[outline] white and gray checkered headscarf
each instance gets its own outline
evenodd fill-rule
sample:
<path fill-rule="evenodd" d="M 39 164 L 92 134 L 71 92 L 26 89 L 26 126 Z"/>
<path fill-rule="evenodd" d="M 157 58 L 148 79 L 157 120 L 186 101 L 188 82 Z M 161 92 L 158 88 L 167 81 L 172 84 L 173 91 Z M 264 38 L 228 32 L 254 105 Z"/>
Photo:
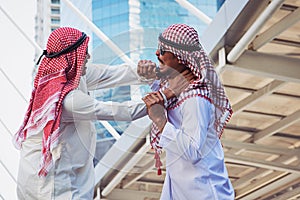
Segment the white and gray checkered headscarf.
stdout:
<path fill-rule="evenodd" d="M 187 89 L 178 96 L 168 100 L 168 105 L 167 110 L 174 109 L 187 99 L 192 97 L 199 96 L 208 99 L 215 107 L 215 120 L 214 124 L 217 136 L 221 137 L 226 122 L 230 119 L 232 112 L 231 106 L 220 80 L 213 66 L 211 61 L 200 44 L 197 32 L 194 28 L 184 24 L 173 24 L 166 29 L 163 33 L 159 35 L 158 42 L 159 47 L 166 51 L 173 53 L 181 63 L 187 66 L 187 67 L 199 78 L 189 85 Z M 151 145 L 157 152 L 160 148 L 158 145 L 160 137 L 160 134 L 154 126 L 151 132 Z M 164 90 L 168 85 L 167 81 L 162 81 L 161 90 Z"/>

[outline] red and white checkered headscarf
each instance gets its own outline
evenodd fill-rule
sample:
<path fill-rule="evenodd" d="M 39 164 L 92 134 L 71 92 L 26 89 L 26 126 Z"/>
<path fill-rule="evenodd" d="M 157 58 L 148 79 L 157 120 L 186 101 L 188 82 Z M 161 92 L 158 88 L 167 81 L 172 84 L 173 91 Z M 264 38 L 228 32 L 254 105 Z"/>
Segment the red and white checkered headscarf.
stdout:
<path fill-rule="evenodd" d="M 194 28 L 184 24 L 173 24 L 166 29 L 159 37 L 159 46 L 162 50 L 170 52 L 174 54 L 180 62 L 188 67 L 198 79 L 194 81 L 177 97 L 168 100 L 168 105 L 166 109 L 169 110 L 176 108 L 187 99 L 192 97 L 199 96 L 208 99 L 215 107 L 215 118 L 214 125 L 217 136 L 221 137 L 225 124 L 230 119 L 232 112 L 231 106 L 216 72 L 209 58 L 200 44 L 197 32 Z M 158 154 L 161 148 L 158 144 L 161 134 L 155 126 L 151 129 L 151 145 L 156 151 L 155 159 L 160 159 Z M 168 81 L 162 81 L 161 88 L 160 90 L 164 90 L 168 85 Z M 157 160 L 156 167 L 160 169 L 161 162 Z"/>
<path fill-rule="evenodd" d="M 39 176 L 46 176 L 53 164 L 51 150 L 57 145 L 59 137 L 61 133 L 59 128 L 62 110 L 62 103 L 66 95 L 72 90 L 78 87 L 82 71 L 82 67 L 85 61 L 89 38 L 86 34 L 76 29 L 68 27 L 63 27 L 57 29 L 50 34 L 47 44 L 47 48 L 42 55 L 45 55 L 38 69 L 38 71 L 34 81 L 34 86 L 28 108 L 22 125 L 14 137 L 15 146 L 20 149 L 23 141 L 25 141 L 27 137 L 38 134 L 41 131 L 43 131 L 43 138 L 41 151 L 42 155 L 41 167 L 39 172 Z"/>

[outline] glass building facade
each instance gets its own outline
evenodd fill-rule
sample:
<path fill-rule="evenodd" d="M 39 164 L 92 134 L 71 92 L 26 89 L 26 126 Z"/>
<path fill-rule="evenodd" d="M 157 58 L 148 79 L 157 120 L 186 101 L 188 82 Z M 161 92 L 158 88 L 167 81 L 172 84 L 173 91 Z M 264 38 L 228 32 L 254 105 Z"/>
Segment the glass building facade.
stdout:
<path fill-rule="evenodd" d="M 157 37 L 165 28 L 174 23 L 185 23 L 192 26 L 197 30 L 199 35 L 204 31 L 207 25 L 176 2 L 172 0 L 103 0 L 94 0 L 78 1 L 72 0 L 71 2 L 78 8 L 106 35 L 136 64 L 140 59 L 149 59 L 156 62 L 156 58 L 155 53 L 157 45 Z M 76 16 L 72 10 L 62 3 L 61 14 L 61 25 L 66 25 L 75 27 L 86 31 L 91 37 L 91 51 L 93 63 L 98 63 L 110 65 L 125 63 L 120 57 L 108 47 L 105 41 L 104 42 L 93 33 L 88 31 L 89 29 L 81 19 Z M 142 86 L 125 86 L 104 90 L 98 90 L 92 94 L 99 100 L 108 101 L 116 101 L 120 102 L 130 100 L 138 100 L 146 92 L 150 90 L 148 85 Z M 220 5 L 220 0 L 192 0 L 188 1 L 211 18 L 214 17 Z M 96 122 L 98 140 L 105 140 L 112 137 L 108 131 L 104 128 L 100 122 Z M 116 130 L 121 135 L 130 122 L 119 122 L 111 121 L 110 123 Z M 135 97 L 138 99 L 133 99 Z"/>

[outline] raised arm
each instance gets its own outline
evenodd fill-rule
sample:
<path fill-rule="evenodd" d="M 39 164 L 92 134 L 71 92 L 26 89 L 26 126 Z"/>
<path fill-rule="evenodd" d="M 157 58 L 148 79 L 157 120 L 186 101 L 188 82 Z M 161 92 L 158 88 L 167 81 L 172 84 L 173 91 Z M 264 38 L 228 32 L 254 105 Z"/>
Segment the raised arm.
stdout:
<path fill-rule="evenodd" d="M 88 90 L 102 89 L 107 88 L 111 88 L 124 85 L 140 84 L 143 82 L 141 82 L 138 74 L 137 74 L 135 69 L 131 66 L 127 64 L 116 65 L 108 66 L 110 65 L 93 64 L 89 66 L 88 67 L 86 77 Z"/>

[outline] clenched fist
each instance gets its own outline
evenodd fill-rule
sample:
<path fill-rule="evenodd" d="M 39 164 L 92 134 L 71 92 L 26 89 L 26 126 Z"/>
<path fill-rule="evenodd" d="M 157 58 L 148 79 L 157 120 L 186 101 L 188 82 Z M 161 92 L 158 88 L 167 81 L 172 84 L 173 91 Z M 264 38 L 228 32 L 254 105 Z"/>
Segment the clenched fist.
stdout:
<path fill-rule="evenodd" d="M 137 68 L 137 72 L 139 76 L 148 80 L 151 80 L 156 78 L 156 74 L 155 70 L 156 68 L 156 64 L 150 60 L 140 60 L 138 63 Z"/>

